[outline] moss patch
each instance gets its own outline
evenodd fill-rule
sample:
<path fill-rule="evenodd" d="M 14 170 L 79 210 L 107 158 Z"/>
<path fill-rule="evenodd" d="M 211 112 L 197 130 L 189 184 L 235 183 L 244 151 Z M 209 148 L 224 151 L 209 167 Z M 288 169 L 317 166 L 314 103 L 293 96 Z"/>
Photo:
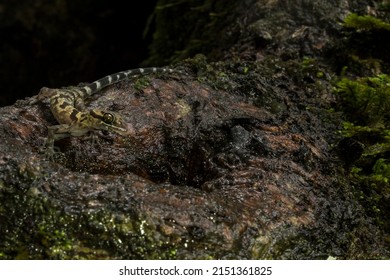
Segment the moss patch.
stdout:
<path fill-rule="evenodd" d="M 341 134 L 346 138 L 340 143 L 343 149 L 350 149 L 358 147 L 362 150 L 361 154 L 356 155 L 356 149 L 351 153 L 345 152 L 349 173 L 357 196 L 367 211 L 389 236 L 390 224 L 388 217 L 390 213 L 389 201 L 390 195 L 390 76 L 383 71 L 388 68 L 385 56 L 378 56 L 374 63 L 372 57 L 362 57 L 356 53 L 349 56 L 349 67 L 344 69 L 335 87 L 335 91 L 340 103 L 340 108 L 345 114 L 345 120 Z M 367 36 L 368 32 L 390 32 L 390 24 L 371 16 L 359 16 L 355 14 L 351 14 L 345 18 L 344 26 L 355 30 L 348 35 L 355 40 L 349 40 L 349 48 L 354 50 L 357 45 L 364 45 L 368 42 L 379 49 L 386 49 L 386 40 L 381 40 L 377 37 Z M 367 37 L 357 37 L 355 33 L 366 32 Z M 361 65 L 355 68 L 350 65 Z"/>
<path fill-rule="evenodd" d="M 344 26 L 348 28 L 353 28 L 357 30 L 364 30 L 369 31 L 367 30 L 383 29 L 389 31 L 390 31 L 390 24 L 385 22 L 378 18 L 369 15 L 361 16 L 358 15 L 354 13 L 350 13 L 345 19 L 344 22 Z"/>

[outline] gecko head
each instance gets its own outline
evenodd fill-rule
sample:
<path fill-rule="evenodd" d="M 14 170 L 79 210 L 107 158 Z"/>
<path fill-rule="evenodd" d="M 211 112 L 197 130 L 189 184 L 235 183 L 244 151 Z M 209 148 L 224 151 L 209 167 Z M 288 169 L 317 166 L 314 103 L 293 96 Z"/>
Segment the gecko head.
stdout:
<path fill-rule="evenodd" d="M 115 112 L 108 111 L 106 110 L 94 109 L 90 111 L 91 120 L 93 124 L 94 129 L 117 133 L 121 135 L 126 135 L 127 133 L 126 125 L 121 116 L 121 115 Z"/>

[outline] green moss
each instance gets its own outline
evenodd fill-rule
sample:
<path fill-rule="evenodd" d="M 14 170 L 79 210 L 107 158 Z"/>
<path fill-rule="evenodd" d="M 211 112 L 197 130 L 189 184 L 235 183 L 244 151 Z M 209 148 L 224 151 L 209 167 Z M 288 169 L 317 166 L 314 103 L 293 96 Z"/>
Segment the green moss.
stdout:
<path fill-rule="evenodd" d="M 350 170 L 349 174 L 357 196 L 366 210 L 389 235 L 390 223 L 388 217 L 390 213 L 388 208 L 390 193 L 390 82 L 390 76 L 382 72 L 389 69 L 388 60 L 387 39 L 390 29 L 390 24 L 378 18 L 370 16 L 360 16 L 356 14 L 350 14 L 345 18 L 344 27 L 352 29 L 353 33 L 347 33 L 348 41 L 346 58 L 348 62 L 348 67 L 343 67 L 342 78 L 337 82 L 335 91 L 340 101 L 341 108 L 346 118 L 341 133 L 346 137 L 352 138 L 363 144 L 364 150 L 360 158 Z"/>
<path fill-rule="evenodd" d="M 302 68 L 305 69 L 311 69 L 315 67 L 317 63 L 316 59 L 308 57 L 304 57 L 302 60 Z"/>
<path fill-rule="evenodd" d="M 343 24 L 345 28 L 343 31 L 345 40 L 340 47 L 339 54 L 343 56 L 343 65 L 338 65 L 338 67 L 347 67 L 349 73 L 362 77 L 375 76 L 384 72 L 388 73 L 390 69 L 388 48 L 390 35 L 390 24 L 384 13 L 378 12 L 378 17 L 368 16 L 370 15 L 360 16 L 356 14 L 351 14 L 346 17 Z"/>
<path fill-rule="evenodd" d="M 367 125 L 371 127 L 382 125 L 384 121 L 390 120 L 390 75 L 382 74 L 372 77 L 365 77 L 354 80 L 351 80 L 347 78 L 342 78 L 337 84 L 337 94 L 341 99 L 345 111 L 349 114 L 349 118 L 358 124 Z"/>
<path fill-rule="evenodd" d="M 367 15 L 363 16 L 360 16 L 354 13 L 350 13 L 344 20 L 344 26 L 348 28 L 352 28 L 358 30 L 370 31 L 371 30 L 381 30 L 381 29 L 390 31 L 390 24 L 383 21 L 375 17 Z"/>
<path fill-rule="evenodd" d="M 341 72 L 341 76 L 345 76 L 346 72 L 360 74 L 364 73 L 364 76 L 373 76 L 382 73 L 382 69 L 385 68 L 382 60 L 373 58 L 371 56 L 368 58 L 364 59 L 354 54 L 350 53 L 347 58 L 348 64 L 348 66 L 344 66 Z"/>
<path fill-rule="evenodd" d="M 360 141 L 364 144 L 365 148 L 361 158 L 350 171 L 350 175 L 355 187 L 357 197 L 361 200 L 366 209 L 376 220 L 378 224 L 388 227 L 388 207 L 390 192 L 390 85 L 390 76 L 383 74 L 370 77 L 363 77 L 352 80 L 344 77 L 336 84 L 336 92 L 341 101 L 342 107 L 346 114 L 348 121 L 344 122 L 342 133 L 345 137 L 351 137 Z"/>
<path fill-rule="evenodd" d="M 144 76 L 142 76 L 138 78 L 134 83 L 134 88 L 139 91 L 141 91 L 148 87 L 150 85 L 150 81 L 148 77 Z"/>
<path fill-rule="evenodd" d="M 25 182 L 19 181 L 18 186 L 12 185 L 0 184 L 0 196 L 2 200 L 0 216 L 2 223 L 0 229 L 1 236 L 0 241 L 0 259 L 115 259 L 119 258 L 130 259 L 172 259 L 177 257 L 177 242 L 160 234 L 152 222 L 148 222 L 148 218 L 125 214 L 119 216 L 108 209 L 81 209 L 73 214 L 64 209 L 62 202 L 54 199 L 48 199 L 34 182 L 28 179 L 24 172 L 19 175 Z M 11 217 L 6 213 L 13 213 Z"/>

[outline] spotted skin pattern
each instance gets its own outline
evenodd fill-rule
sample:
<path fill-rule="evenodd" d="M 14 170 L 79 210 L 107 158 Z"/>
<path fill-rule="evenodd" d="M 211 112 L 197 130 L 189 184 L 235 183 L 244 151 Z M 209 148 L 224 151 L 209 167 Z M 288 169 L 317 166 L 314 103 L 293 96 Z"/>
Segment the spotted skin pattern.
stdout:
<path fill-rule="evenodd" d="M 54 142 L 61 139 L 69 137 L 78 137 L 94 131 L 103 131 L 116 133 L 120 135 L 126 135 L 127 131 L 126 126 L 120 114 L 110 111 L 102 109 L 97 109 L 85 110 L 84 100 L 106 87 L 132 76 L 139 75 L 145 75 L 153 73 L 166 73 L 181 72 L 168 68 L 141 68 L 124 71 L 115 74 L 109 75 L 89 84 L 78 87 L 69 87 L 58 89 L 42 88 L 37 98 L 38 101 L 48 98 L 50 99 L 50 108 L 53 115 L 59 124 L 48 127 L 48 137 L 46 145 L 50 152 L 54 152 Z"/>

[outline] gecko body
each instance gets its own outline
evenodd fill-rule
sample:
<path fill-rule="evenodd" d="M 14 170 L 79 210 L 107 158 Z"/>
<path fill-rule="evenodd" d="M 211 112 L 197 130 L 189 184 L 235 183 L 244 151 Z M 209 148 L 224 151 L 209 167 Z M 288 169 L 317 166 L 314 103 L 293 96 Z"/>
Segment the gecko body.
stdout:
<path fill-rule="evenodd" d="M 168 68 L 153 68 L 141 68 L 124 71 L 109 75 L 87 85 L 67 87 L 58 89 L 42 88 L 38 96 L 39 101 L 50 97 L 50 108 L 53 115 L 59 124 L 48 127 L 48 133 L 47 146 L 50 151 L 54 151 L 54 142 L 61 139 L 73 136 L 78 137 L 94 131 L 100 131 L 113 132 L 125 136 L 127 132 L 126 125 L 120 114 L 103 109 L 93 109 L 87 110 L 84 104 L 84 100 L 106 87 L 116 83 L 134 75 L 144 75 L 154 73 L 171 73 L 176 71 Z"/>

